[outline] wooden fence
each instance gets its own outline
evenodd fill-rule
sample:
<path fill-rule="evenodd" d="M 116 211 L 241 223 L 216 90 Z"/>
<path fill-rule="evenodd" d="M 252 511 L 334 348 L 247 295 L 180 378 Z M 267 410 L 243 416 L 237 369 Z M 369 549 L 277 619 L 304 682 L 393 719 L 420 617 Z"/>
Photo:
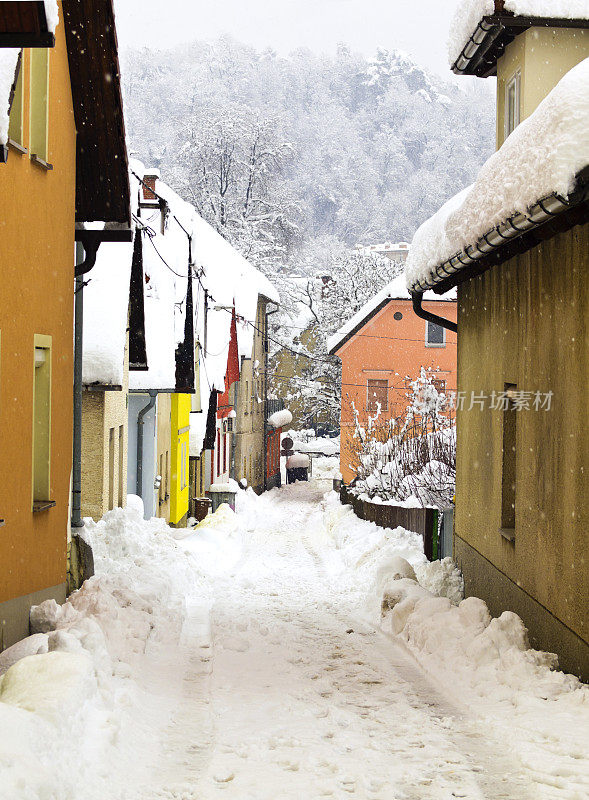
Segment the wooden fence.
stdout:
<path fill-rule="evenodd" d="M 399 526 L 422 535 L 425 555 L 430 561 L 439 559 L 438 525 L 439 510 L 431 508 L 412 508 L 374 503 L 358 499 L 343 486 L 340 491 L 340 502 L 352 505 L 355 514 L 361 519 L 373 522 L 383 528 L 394 529 Z"/>

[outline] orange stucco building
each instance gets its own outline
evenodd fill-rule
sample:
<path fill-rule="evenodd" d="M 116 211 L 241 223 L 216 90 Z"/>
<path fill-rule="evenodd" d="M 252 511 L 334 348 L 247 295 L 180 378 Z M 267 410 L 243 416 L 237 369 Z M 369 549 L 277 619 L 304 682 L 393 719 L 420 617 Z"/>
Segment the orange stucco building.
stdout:
<path fill-rule="evenodd" d="M 0 453 L 0 651 L 29 633 L 29 606 L 48 598 L 65 600 L 72 452 L 73 318 L 76 223 L 107 218 L 104 193 L 92 183 L 92 171 L 81 172 L 86 165 L 80 151 L 91 144 L 90 137 L 76 134 L 82 107 L 99 84 L 91 86 L 90 73 L 100 74 L 91 61 L 97 53 L 85 50 L 84 34 L 72 41 L 72 31 L 81 14 L 89 18 L 88 3 L 70 4 L 72 19 L 59 2 L 60 21 L 53 37 L 44 18 L 43 4 L 33 3 L 16 4 L 0 3 L 0 46 L 26 44 L 18 59 L 10 98 L 0 98 L 10 109 L 8 139 L 0 148 Z M 124 149 L 113 143 L 113 156 L 127 162 Z M 107 164 L 94 149 L 92 156 L 104 174 Z M 125 223 L 125 212 L 114 208 L 118 224 Z M 103 14 L 105 2 L 96 3 Z M 83 203 L 82 192 L 92 201 Z"/>
<path fill-rule="evenodd" d="M 412 302 L 405 286 L 405 277 L 399 277 L 387 286 L 362 308 L 329 341 L 330 353 L 338 356 L 342 363 L 342 387 L 340 467 L 344 481 L 348 483 L 355 477 L 357 442 L 354 436 L 356 410 L 360 426 L 366 427 L 369 415 L 374 417 L 380 404 L 379 425 L 405 415 L 408 403 L 407 396 L 410 381 L 418 377 L 422 367 L 432 376 L 439 391 L 447 393 L 456 392 L 456 378 L 457 338 L 455 334 L 418 317 L 413 313 Z M 455 322 L 457 317 L 455 295 L 422 303 L 425 310 Z"/>

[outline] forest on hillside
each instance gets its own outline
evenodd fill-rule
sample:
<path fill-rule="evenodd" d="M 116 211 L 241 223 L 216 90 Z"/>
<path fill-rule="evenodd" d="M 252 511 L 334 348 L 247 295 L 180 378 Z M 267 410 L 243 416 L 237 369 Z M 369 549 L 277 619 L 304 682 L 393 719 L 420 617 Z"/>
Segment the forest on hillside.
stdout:
<path fill-rule="evenodd" d="M 389 261 L 359 256 L 351 248 L 383 241 L 411 241 L 414 231 L 449 198 L 473 181 L 480 167 L 494 149 L 494 101 L 491 83 L 469 79 L 459 83 L 430 74 L 401 53 L 379 50 L 371 60 L 341 45 L 333 55 L 318 55 L 303 49 L 284 57 L 269 49 L 261 53 L 226 36 L 213 43 L 198 42 L 164 51 L 142 50 L 126 52 L 123 64 L 123 81 L 130 150 L 149 167 L 159 167 L 163 178 L 247 258 L 275 282 L 282 297 L 282 314 L 272 317 L 274 350 L 281 344 L 301 353 L 299 379 L 290 381 L 293 395 L 304 395 L 312 405 L 329 384 L 326 402 L 336 418 L 339 406 L 338 363 L 327 356 L 326 339 L 400 269 Z M 298 337 L 307 324 L 317 329 L 311 354 Z M 318 276 L 331 277 L 327 288 Z"/>
<path fill-rule="evenodd" d="M 410 240 L 417 227 L 448 198 L 470 183 L 494 146 L 493 100 L 490 85 L 465 79 L 464 86 L 430 75 L 401 53 L 380 51 L 370 60 L 340 45 L 336 55 L 318 55 L 303 49 L 283 58 L 272 51 L 260 52 L 226 37 L 213 44 L 198 42 L 167 51 L 140 50 L 126 53 L 123 72 L 127 125 L 131 149 L 148 165 L 161 168 L 163 178 L 197 207 L 204 217 L 254 260 L 293 265 L 315 240 L 331 239 L 348 247 L 386 240 Z"/>

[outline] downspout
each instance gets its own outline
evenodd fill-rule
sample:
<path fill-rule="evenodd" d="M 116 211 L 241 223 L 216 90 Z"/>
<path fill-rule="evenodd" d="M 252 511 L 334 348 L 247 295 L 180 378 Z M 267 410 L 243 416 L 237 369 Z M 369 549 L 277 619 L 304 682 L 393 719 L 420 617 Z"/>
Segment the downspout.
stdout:
<path fill-rule="evenodd" d="M 269 316 L 275 313 L 279 310 L 277 305 L 273 310 L 269 311 L 266 305 L 263 345 L 264 349 L 264 426 L 263 437 L 264 451 L 263 474 L 264 477 L 263 486 L 265 492 L 268 487 L 268 479 L 267 456 L 268 445 L 267 441 L 268 433 L 268 343 L 268 332 Z"/>
<path fill-rule="evenodd" d="M 75 286 L 74 301 L 74 367 L 73 400 L 73 433 L 72 496 L 71 528 L 80 528 L 84 525 L 81 515 L 81 497 L 82 431 L 82 384 L 83 350 L 83 300 L 84 276 L 95 266 L 100 240 L 87 238 L 76 243 Z"/>
<path fill-rule="evenodd" d="M 75 272 L 75 277 L 78 278 L 86 274 L 95 266 L 98 249 L 102 241 L 95 239 L 91 239 L 86 237 L 76 244 L 84 249 L 80 252 L 85 254 L 85 259 L 76 263 Z"/>
<path fill-rule="evenodd" d="M 136 494 L 143 499 L 143 489 L 142 484 L 143 472 L 142 467 L 144 443 L 143 434 L 144 418 L 149 411 L 154 408 L 157 396 L 157 392 L 150 390 L 150 399 L 147 405 L 138 412 L 137 419 L 137 440 L 136 457 L 137 461 L 136 472 Z"/>
<path fill-rule="evenodd" d="M 83 345 L 83 296 L 84 280 L 83 276 L 88 259 L 84 259 L 84 249 L 81 243 L 77 241 L 76 246 L 75 288 L 74 299 L 74 354 L 73 409 L 73 453 L 72 476 L 72 501 L 71 528 L 80 528 L 84 525 L 81 515 L 81 473 L 82 451 L 82 367 Z M 96 252 L 94 252 L 93 266 L 95 262 Z"/>
<path fill-rule="evenodd" d="M 454 322 L 427 311 L 422 308 L 423 293 L 412 293 L 413 309 L 415 314 L 419 317 L 427 321 L 434 323 L 455 333 L 457 333 L 458 329 L 457 323 Z"/>
<path fill-rule="evenodd" d="M 232 420 L 231 450 L 230 471 L 230 478 L 236 481 L 236 467 L 235 458 L 237 439 L 237 414 Z M 238 391 L 239 381 L 235 381 L 233 388 L 234 397 L 233 402 L 233 407 L 235 414 L 238 407 Z"/>

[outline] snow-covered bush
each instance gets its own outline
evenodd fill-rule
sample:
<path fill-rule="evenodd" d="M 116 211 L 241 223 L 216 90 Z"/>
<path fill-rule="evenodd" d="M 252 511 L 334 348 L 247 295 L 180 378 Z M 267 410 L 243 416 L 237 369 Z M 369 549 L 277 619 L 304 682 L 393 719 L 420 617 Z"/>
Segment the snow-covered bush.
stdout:
<path fill-rule="evenodd" d="M 352 446 L 358 464 L 356 481 L 351 491 L 356 495 L 388 501 L 404 501 L 414 497 L 416 504 L 444 507 L 451 503 L 455 490 L 456 456 L 456 430 L 446 395 L 437 391 L 433 377 L 422 368 L 419 377 L 410 383 L 407 412 L 403 418 L 395 418 L 379 423 L 380 411 L 379 406 L 374 417 L 369 417 L 367 429 L 360 426 L 359 415 L 355 410 L 356 428 Z"/>

